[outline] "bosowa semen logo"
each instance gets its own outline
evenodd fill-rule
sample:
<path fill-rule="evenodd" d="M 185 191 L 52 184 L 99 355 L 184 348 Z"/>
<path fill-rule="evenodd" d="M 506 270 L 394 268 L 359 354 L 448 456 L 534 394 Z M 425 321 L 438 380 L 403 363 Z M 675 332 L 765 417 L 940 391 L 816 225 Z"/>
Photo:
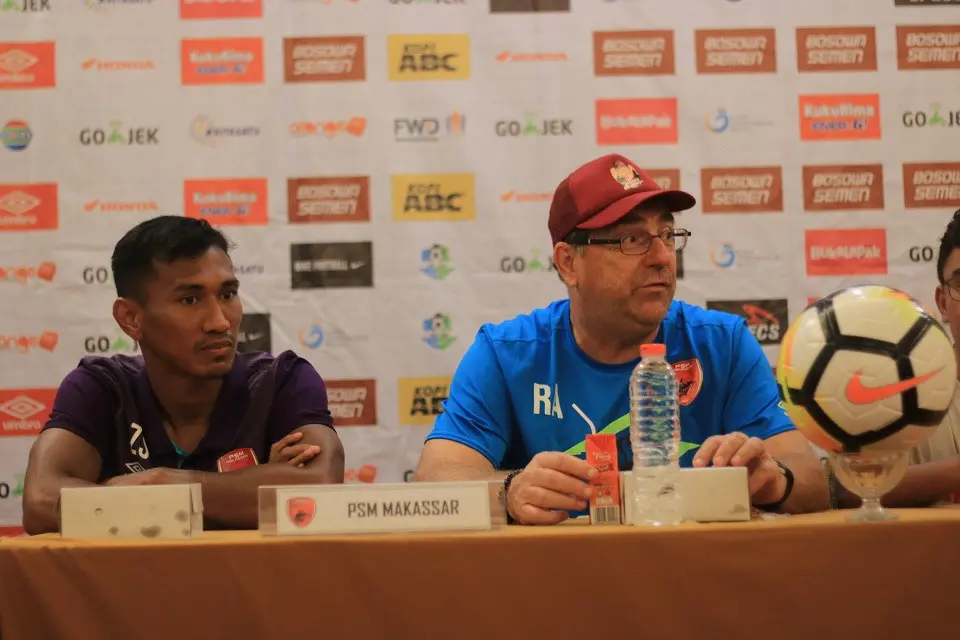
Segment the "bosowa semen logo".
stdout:
<path fill-rule="evenodd" d="M 701 168 L 702 213 L 748 213 L 783 212 L 782 169 L 779 165 L 769 167 L 737 167 Z"/>
<path fill-rule="evenodd" d="M 322 177 L 292 178 L 288 179 L 288 222 L 293 223 L 358 222 L 366 222 L 370 220 L 369 176 L 342 176 L 340 177 Z"/>
<path fill-rule="evenodd" d="M 776 30 L 771 28 L 759 29 L 735 29 L 695 30 L 697 74 L 705 74 L 777 73 L 776 48 Z"/>
<path fill-rule="evenodd" d="M 594 76 L 675 75 L 675 55 L 674 32 L 670 30 L 635 31 L 597 31 L 593 33 L 594 43 Z"/>
<path fill-rule="evenodd" d="M 328 380 L 324 381 L 326 383 L 328 407 L 333 418 L 335 427 L 362 426 L 376 426 L 378 422 L 377 415 L 377 404 L 376 381 L 372 379 Z"/>
<path fill-rule="evenodd" d="M 357 242 L 293 244 L 290 246 L 291 264 L 291 288 L 296 289 L 365 287 L 373 287 L 373 257 L 372 242 Z"/>
<path fill-rule="evenodd" d="M 395 221 L 466 221 L 475 219 L 475 181 L 474 174 L 406 174 L 391 176 L 392 189 L 393 213 Z"/>
<path fill-rule="evenodd" d="M 401 35 L 388 35 L 387 49 L 388 55 L 388 79 L 394 81 L 447 80 L 463 80 L 470 78 L 470 40 L 467 34 L 435 34 Z"/>
<path fill-rule="evenodd" d="M 716 310 L 738 315 L 744 318 L 750 331 L 761 345 L 775 345 L 781 342 L 783 333 L 788 325 L 788 301 L 784 299 L 752 299 L 748 300 L 707 300 L 707 309 Z"/>
<path fill-rule="evenodd" d="M 896 26 L 898 70 L 951 70 L 960 69 L 960 24 L 948 25 Z"/>
<path fill-rule="evenodd" d="M 877 70 L 876 27 L 831 27 L 797 28 L 796 33 L 798 72 L 865 72 Z"/>
<path fill-rule="evenodd" d="M 442 313 L 437 313 L 423 320 L 422 327 L 424 334 L 423 341 L 432 348 L 439 350 L 445 350 L 455 342 L 456 338 L 452 333 L 453 329 L 451 318 L 447 315 Z"/>
<path fill-rule="evenodd" d="M 402 378 L 398 379 L 398 420 L 401 425 L 408 426 L 428 426 L 433 424 L 436 417 L 443 412 L 443 403 L 448 398 L 452 377 L 448 376 Z"/>
<path fill-rule="evenodd" d="M 904 202 L 906 208 L 911 209 L 939 208 L 952 209 L 960 208 L 960 162 L 942 162 L 938 163 L 904 163 L 903 168 Z"/>
<path fill-rule="evenodd" d="M 802 168 L 805 211 L 876 210 L 884 210 L 884 191 L 883 168 L 881 164 L 865 164 L 861 165 L 826 165 L 806 166 Z"/>
<path fill-rule="evenodd" d="M 429 277 L 435 280 L 445 280 L 455 269 L 452 264 L 449 250 L 446 246 L 439 244 L 433 244 L 433 245 L 421 251 L 421 271 Z"/>
<path fill-rule="evenodd" d="M 335 82 L 342 81 L 365 81 L 365 36 L 331 36 L 329 37 L 301 37 L 284 39 L 284 82 L 291 83 Z"/>

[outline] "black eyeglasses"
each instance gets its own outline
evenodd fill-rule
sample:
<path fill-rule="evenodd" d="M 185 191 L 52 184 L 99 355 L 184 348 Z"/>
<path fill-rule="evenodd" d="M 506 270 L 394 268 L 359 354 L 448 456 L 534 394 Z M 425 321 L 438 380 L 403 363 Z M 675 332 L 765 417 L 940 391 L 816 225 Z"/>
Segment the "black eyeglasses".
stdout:
<path fill-rule="evenodd" d="M 960 276 L 955 276 L 944 283 L 945 287 L 950 298 L 956 301 L 960 301 Z"/>
<path fill-rule="evenodd" d="M 685 247 L 687 239 L 693 233 L 684 229 L 667 229 L 655 235 L 641 232 L 625 235 L 619 238 L 602 238 L 586 237 L 573 240 L 570 244 L 581 245 L 619 245 L 621 252 L 626 255 L 641 255 L 649 251 L 654 238 L 660 238 L 663 243 L 668 250 L 679 251 Z"/>

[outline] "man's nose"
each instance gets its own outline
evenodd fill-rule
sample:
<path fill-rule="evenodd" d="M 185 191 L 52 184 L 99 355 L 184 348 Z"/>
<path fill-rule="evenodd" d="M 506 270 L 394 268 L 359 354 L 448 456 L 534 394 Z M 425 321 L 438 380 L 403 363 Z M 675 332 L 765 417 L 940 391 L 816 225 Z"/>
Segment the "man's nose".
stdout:
<path fill-rule="evenodd" d="M 650 247 L 645 256 L 646 263 L 650 266 L 666 266 L 670 265 L 671 255 L 675 252 L 666 246 L 662 239 L 657 236 L 652 239 Z"/>
<path fill-rule="evenodd" d="M 209 309 L 205 319 L 203 330 L 207 333 L 225 333 L 229 331 L 230 327 L 230 323 L 220 303 L 215 301 Z"/>

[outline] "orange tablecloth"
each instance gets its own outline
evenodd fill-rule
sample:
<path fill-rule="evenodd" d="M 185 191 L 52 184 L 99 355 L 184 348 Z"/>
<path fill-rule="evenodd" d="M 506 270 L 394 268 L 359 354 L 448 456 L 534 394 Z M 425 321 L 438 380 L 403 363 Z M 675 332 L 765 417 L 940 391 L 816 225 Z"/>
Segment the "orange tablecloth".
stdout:
<path fill-rule="evenodd" d="M 259 638 L 543 638 L 776 638 L 913 639 L 958 638 L 955 608 L 960 587 L 960 509 L 900 510 L 899 522 L 850 525 L 839 512 L 733 524 L 687 524 L 673 531 L 574 524 L 550 528 L 512 527 L 482 534 L 400 535 L 266 539 L 253 532 L 211 532 L 194 541 L 169 543 L 79 541 L 50 536 L 0 540 L 0 636 L 4 640 L 199 638 L 220 639 Z"/>

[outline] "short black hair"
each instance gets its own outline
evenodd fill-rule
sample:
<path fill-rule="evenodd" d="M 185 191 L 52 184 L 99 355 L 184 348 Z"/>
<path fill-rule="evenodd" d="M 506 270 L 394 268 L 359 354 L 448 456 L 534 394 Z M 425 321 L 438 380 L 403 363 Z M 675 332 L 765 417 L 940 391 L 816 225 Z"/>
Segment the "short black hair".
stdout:
<path fill-rule="evenodd" d="M 117 295 L 121 297 L 143 300 L 145 296 L 144 282 L 154 275 L 154 263 L 168 264 L 178 260 L 198 258 L 212 248 L 218 248 L 228 254 L 231 246 L 226 237 L 204 220 L 172 215 L 154 217 L 140 223 L 128 231 L 116 244 L 111 259 L 111 264 Z"/>
<path fill-rule="evenodd" d="M 955 211 L 951 220 L 948 224 L 942 237 L 940 243 L 937 260 L 937 276 L 939 284 L 945 284 L 945 280 L 943 272 L 945 265 L 954 249 L 960 248 L 960 209 Z"/>

